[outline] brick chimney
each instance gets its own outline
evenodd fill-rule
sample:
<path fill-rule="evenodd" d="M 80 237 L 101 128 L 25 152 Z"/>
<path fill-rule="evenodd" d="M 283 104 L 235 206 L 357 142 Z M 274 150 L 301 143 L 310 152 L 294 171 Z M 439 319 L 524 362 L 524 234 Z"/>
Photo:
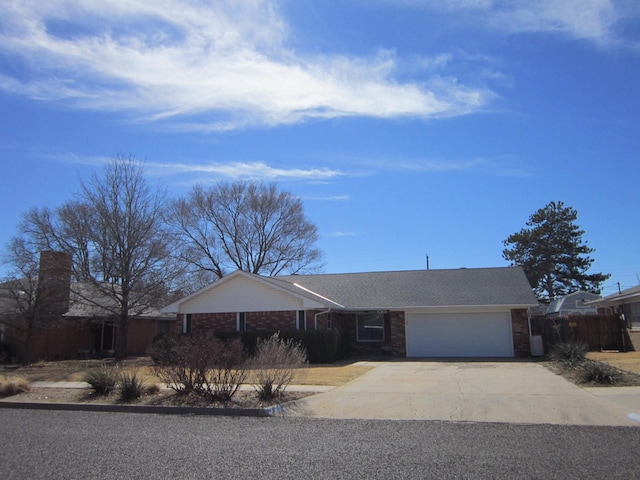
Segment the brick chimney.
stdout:
<path fill-rule="evenodd" d="M 41 251 L 40 256 L 38 287 L 39 303 L 42 313 L 50 315 L 60 315 L 69 311 L 70 299 L 71 269 L 71 258 L 67 253 L 51 251 Z"/>

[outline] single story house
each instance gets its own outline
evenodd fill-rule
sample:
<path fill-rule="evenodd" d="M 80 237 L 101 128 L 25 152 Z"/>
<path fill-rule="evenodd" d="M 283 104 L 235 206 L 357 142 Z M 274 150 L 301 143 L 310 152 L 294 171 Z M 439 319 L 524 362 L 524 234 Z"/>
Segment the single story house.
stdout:
<path fill-rule="evenodd" d="M 518 267 L 485 268 L 278 276 L 268 277 L 237 271 L 190 295 L 164 308 L 162 312 L 176 315 L 176 330 L 186 332 L 211 330 L 221 332 L 238 331 L 327 329 L 336 328 L 349 335 L 351 353 L 379 353 L 384 350 L 401 357 L 501 357 L 529 356 L 528 308 L 538 304 L 522 268 Z"/>
<path fill-rule="evenodd" d="M 636 286 L 602 298 L 593 301 L 589 303 L 601 309 L 605 309 L 615 314 L 620 314 L 626 323 L 628 338 L 635 350 L 640 350 L 640 286 Z"/>
<path fill-rule="evenodd" d="M 600 299 L 600 295 L 591 292 L 583 291 L 577 291 L 570 294 L 557 298 L 550 303 L 546 311 L 546 316 L 562 316 L 585 315 L 598 315 L 598 310 L 596 306 L 586 302 L 591 302 Z"/>
<path fill-rule="evenodd" d="M 47 360 L 67 359 L 93 355 L 113 355 L 117 331 L 114 314 L 114 299 L 103 295 L 90 284 L 74 282 L 71 277 L 71 259 L 66 253 L 45 251 L 40 254 L 39 269 L 34 278 L 23 278 L 0 284 L 0 342 L 7 343 L 16 359 Z M 148 308 L 141 314 L 131 318 L 128 329 L 127 355 L 143 355 L 147 353 L 155 336 L 160 333 L 167 333 L 176 316 L 162 315 L 157 308 Z M 27 307 L 31 308 L 32 328 L 27 328 Z M 27 351 L 27 333 L 31 331 Z M 37 313 L 33 310 L 37 304 Z"/>

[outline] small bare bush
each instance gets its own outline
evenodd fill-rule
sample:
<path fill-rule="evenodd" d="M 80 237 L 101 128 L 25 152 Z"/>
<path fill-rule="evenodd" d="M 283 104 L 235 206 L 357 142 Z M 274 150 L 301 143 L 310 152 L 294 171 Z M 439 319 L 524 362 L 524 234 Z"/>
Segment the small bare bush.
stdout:
<path fill-rule="evenodd" d="M 25 377 L 10 377 L 0 376 L 0 398 L 11 396 L 21 393 L 27 392 L 31 389 L 30 385 L 28 381 Z"/>
<path fill-rule="evenodd" d="M 300 343 L 292 340 L 282 340 L 277 332 L 269 338 L 258 342 L 255 355 L 251 363 L 256 370 L 256 376 L 257 382 L 254 386 L 259 398 L 263 400 L 269 400 L 283 394 L 292 381 L 296 369 L 308 366 L 305 350 Z"/>
<path fill-rule="evenodd" d="M 247 378 L 246 357 L 243 345 L 240 339 L 235 339 L 228 342 L 224 342 L 214 337 L 211 347 L 213 355 L 213 361 L 206 377 L 206 387 L 205 391 L 206 395 L 215 400 L 226 402 L 230 400 L 237 392 Z"/>
<path fill-rule="evenodd" d="M 242 342 L 238 338 L 228 342 L 224 342 L 210 333 L 196 335 L 166 336 L 154 344 L 152 355 L 155 363 L 153 370 L 160 380 L 176 391 L 182 393 L 195 393 L 213 400 L 228 401 L 232 398 L 246 379 L 245 354 Z"/>
<path fill-rule="evenodd" d="M 206 377 L 206 371 L 209 363 L 208 354 L 204 345 L 204 339 L 191 335 L 166 335 L 152 346 L 152 357 L 154 361 L 153 370 L 160 380 L 174 390 L 180 393 L 189 393 L 201 390 Z"/>

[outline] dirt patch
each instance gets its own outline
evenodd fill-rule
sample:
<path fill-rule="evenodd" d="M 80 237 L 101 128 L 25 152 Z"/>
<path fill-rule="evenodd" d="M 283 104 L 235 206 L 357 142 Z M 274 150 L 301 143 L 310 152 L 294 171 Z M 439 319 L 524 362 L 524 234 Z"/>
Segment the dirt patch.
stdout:
<path fill-rule="evenodd" d="M 638 374 L 640 374 L 640 352 L 589 352 L 586 358 L 606 363 L 619 369 Z"/>

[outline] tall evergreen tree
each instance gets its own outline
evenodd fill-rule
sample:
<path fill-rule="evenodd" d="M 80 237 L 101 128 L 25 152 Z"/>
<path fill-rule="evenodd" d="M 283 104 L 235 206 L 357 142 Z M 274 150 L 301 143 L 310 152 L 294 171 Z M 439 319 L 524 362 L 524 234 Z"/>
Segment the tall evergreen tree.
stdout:
<path fill-rule="evenodd" d="M 507 248 L 503 252 L 503 257 L 513 265 L 519 265 L 524 268 L 526 275 L 536 294 L 542 300 L 550 300 L 577 290 L 584 290 L 599 293 L 601 283 L 607 280 L 611 275 L 600 273 L 587 273 L 594 260 L 588 255 L 594 252 L 582 239 L 584 232 L 576 223 L 579 213 L 571 207 L 567 207 L 561 202 L 553 201 L 530 216 L 527 227 L 509 236 L 503 243 Z"/>

